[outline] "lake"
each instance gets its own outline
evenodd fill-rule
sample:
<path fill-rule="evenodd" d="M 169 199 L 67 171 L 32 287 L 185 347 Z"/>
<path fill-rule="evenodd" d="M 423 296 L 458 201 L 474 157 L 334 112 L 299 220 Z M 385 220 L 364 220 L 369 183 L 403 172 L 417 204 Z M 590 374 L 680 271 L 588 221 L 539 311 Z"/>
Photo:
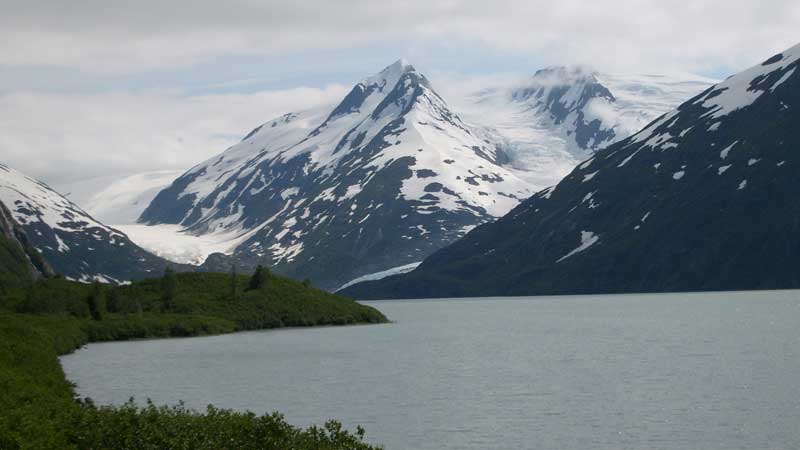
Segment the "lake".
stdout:
<path fill-rule="evenodd" d="M 274 330 L 208 337 L 94 344 L 60 359 L 68 378 L 77 384 L 79 394 L 102 404 L 120 404 L 134 396 L 140 404 L 149 398 L 158 404 L 174 404 L 182 400 L 190 407 L 202 409 L 208 404 L 259 413 L 279 411 L 294 425 L 322 424 L 326 419 L 339 419 L 350 429 L 364 425 L 369 442 L 384 445 L 388 450 L 503 449 L 784 449 L 800 447 L 800 291 L 425 300 L 370 302 L 396 323 L 384 325 Z"/>

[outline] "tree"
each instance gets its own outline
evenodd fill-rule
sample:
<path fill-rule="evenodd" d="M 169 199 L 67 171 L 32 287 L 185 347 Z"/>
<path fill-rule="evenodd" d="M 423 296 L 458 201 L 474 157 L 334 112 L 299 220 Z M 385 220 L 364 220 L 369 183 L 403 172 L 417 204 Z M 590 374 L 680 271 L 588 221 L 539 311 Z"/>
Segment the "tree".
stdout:
<path fill-rule="evenodd" d="M 166 311 L 174 310 L 175 306 L 175 299 L 177 291 L 177 277 L 171 266 L 166 268 L 161 284 L 163 306 Z"/>
<path fill-rule="evenodd" d="M 258 290 L 262 289 L 266 287 L 269 275 L 269 269 L 264 268 L 262 265 L 258 265 L 255 271 L 251 277 L 248 286 L 248 290 Z"/>
<path fill-rule="evenodd" d="M 107 311 L 115 313 L 127 313 L 126 309 L 125 300 L 122 296 L 119 289 L 115 287 L 110 291 L 108 300 L 107 305 Z"/>
<path fill-rule="evenodd" d="M 25 292 L 25 296 L 22 302 L 17 307 L 18 312 L 25 313 L 35 313 L 39 312 L 39 297 L 37 287 L 37 282 L 34 281 L 27 286 Z"/>
<path fill-rule="evenodd" d="M 98 321 L 103 320 L 106 310 L 105 298 L 104 298 L 101 286 L 99 282 L 94 282 L 88 298 L 88 304 L 90 313 L 93 320 Z"/>
<path fill-rule="evenodd" d="M 238 276 L 237 272 L 236 265 L 233 265 L 231 271 L 231 297 L 233 301 L 237 301 L 239 297 L 239 289 Z"/>
<path fill-rule="evenodd" d="M 305 278 L 302 282 L 302 285 L 307 288 L 311 287 L 312 286 L 311 281 L 309 278 Z"/>
<path fill-rule="evenodd" d="M 140 319 L 143 318 L 143 310 L 141 302 L 137 299 L 133 300 L 133 313 L 135 314 L 136 318 Z"/>

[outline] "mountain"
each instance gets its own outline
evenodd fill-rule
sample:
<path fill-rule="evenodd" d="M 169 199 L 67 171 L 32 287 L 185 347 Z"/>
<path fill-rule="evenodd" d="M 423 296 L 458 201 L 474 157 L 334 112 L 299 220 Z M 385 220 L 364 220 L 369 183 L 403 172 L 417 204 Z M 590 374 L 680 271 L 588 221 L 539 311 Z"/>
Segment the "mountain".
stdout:
<path fill-rule="evenodd" d="M 507 157 L 479 131 L 465 124 L 435 91 L 426 77 L 405 61 L 398 61 L 379 73 L 361 80 L 336 107 L 288 114 L 261 125 L 228 150 L 188 171 L 155 197 L 139 220 L 146 224 L 178 224 L 195 234 L 217 234 L 238 244 L 229 251 L 239 265 L 267 264 L 278 272 L 295 277 L 309 277 L 322 287 L 335 288 L 360 276 L 418 262 L 433 251 L 463 236 L 471 228 L 499 217 L 532 193 L 527 184 L 502 165 Z M 206 268 L 227 269 L 232 260 L 218 254 L 208 258 Z"/>
<path fill-rule="evenodd" d="M 97 177 L 59 185 L 51 187 L 62 193 L 74 203 L 80 205 L 84 210 L 98 221 L 116 227 L 126 224 L 135 224 L 141 214 L 159 192 L 170 185 L 184 171 L 164 170 L 160 170 L 121 176 L 115 175 Z"/>
<path fill-rule="evenodd" d="M 483 129 L 485 134 L 502 149 L 508 157 L 507 167 L 516 169 L 515 174 L 527 181 L 537 190 L 556 184 L 578 164 L 596 151 L 633 134 L 650 122 L 713 84 L 715 80 L 688 74 L 652 75 L 625 75 L 602 73 L 582 66 L 555 66 L 539 70 L 531 77 L 521 82 L 506 82 L 469 93 L 463 98 L 457 98 L 459 110 L 468 123 Z"/>
<path fill-rule="evenodd" d="M 37 251 L 33 249 L 25 232 L 16 222 L 6 206 L 0 201 L 0 293 L 9 288 L 23 286 L 42 275 L 51 276 L 55 273 Z"/>
<path fill-rule="evenodd" d="M 538 192 L 501 219 L 474 229 L 465 238 L 431 255 L 413 272 L 349 287 L 342 292 L 360 298 L 374 298 L 691 291 L 787 288 L 800 288 L 800 132 L 800 73 L 800 44 L 710 88 L 657 119 L 635 135 L 603 149 L 577 167 L 555 187 Z"/>
<path fill-rule="evenodd" d="M 28 247 L 32 248 L 53 266 L 56 272 L 70 278 L 83 281 L 119 282 L 151 276 L 163 272 L 168 262 L 145 251 L 129 240 L 126 235 L 97 221 L 72 202 L 41 182 L 35 180 L 5 165 L 0 164 L 0 201 L 7 206 L 10 217 L 25 234 Z"/>

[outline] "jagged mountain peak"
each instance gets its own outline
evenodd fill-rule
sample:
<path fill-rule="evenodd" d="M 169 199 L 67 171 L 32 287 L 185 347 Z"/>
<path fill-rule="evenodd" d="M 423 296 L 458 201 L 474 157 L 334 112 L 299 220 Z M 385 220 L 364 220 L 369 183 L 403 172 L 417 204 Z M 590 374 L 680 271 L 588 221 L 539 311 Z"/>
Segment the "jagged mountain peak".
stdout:
<path fill-rule="evenodd" d="M 178 223 L 199 234 L 220 233 L 232 237 L 236 244 L 230 251 L 241 261 L 266 263 L 289 275 L 313 278 L 325 287 L 336 287 L 359 276 L 419 261 L 425 254 L 461 236 L 471 227 L 502 215 L 531 192 L 527 184 L 501 165 L 503 156 L 499 149 L 458 117 L 420 72 L 402 60 L 358 82 L 336 107 L 303 112 L 269 122 L 234 147 L 190 170 L 155 198 L 140 219 L 149 224 Z M 340 257 L 323 272 L 318 260 Z"/>
<path fill-rule="evenodd" d="M 599 81 L 597 72 L 582 66 L 553 66 L 538 70 L 526 83 L 511 92 L 512 99 L 519 102 L 529 102 L 532 107 L 548 110 L 554 115 L 554 119 L 559 123 L 564 120 L 567 113 L 584 108 L 592 99 L 600 99 L 610 102 L 615 102 L 616 98 L 610 90 Z"/>
<path fill-rule="evenodd" d="M 554 66 L 548 66 L 537 70 L 530 79 L 531 83 L 552 84 L 567 84 L 577 82 L 597 82 L 597 71 L 586 66 L 580 65 L 558 65 Z"/>
<path fill-rule="evenodd" d="M 411 75 L 411 79 L 418 80 L 425 80 L 425 78 L 420 72 L 416 70 L 414 66 L 404 59 L 400 59 L 387 66 L 379 72 L 361 79 L 354 87 L 354 89 L 360 87 L 366 90 L 371 89 L 385 92 L 392 89 L 400 79 L 407 75 Z"/>
<path fill-rule="evenodd" d="M 404 58 L 400 58 L 391 64 L 385 67 L 380 73 L 385 75 L 392 74 L 399 74 L 416 71 L 414 67 L 409 61 Z"/>

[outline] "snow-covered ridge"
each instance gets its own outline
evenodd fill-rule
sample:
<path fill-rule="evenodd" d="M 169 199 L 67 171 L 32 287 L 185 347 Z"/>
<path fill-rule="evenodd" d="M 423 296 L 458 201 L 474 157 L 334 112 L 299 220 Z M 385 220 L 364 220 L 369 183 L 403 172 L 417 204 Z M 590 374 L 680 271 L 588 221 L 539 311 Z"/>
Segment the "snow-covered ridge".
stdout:
<path fill-rule="evenodd" d="M 293 276 L 323 278 L 322 284 L 333 289 L 354 278 L 419 261 L 429 253 L 464 235 L 464 231 L 503 215 L 539 188 L 553 185 L 591 152 L 627 135 L 638 122 L 650 119 L 701 91 L 708 83 L 692 79 L 645 77 L 618 80 L 583 68 L 552 68 L 541 71 L 521 85 L 484 90 L 468 102 L 464 121 L 435 90 L 431 82 L 410 64 L 401 60 L 359 81 L 338 104 L 285 114 L 263 124 L 224 152 L 192 168 L 157 195 L 140 219 L 145 224 L 177 224 L 196 236 L 222 236 L 236 248 L 224 248 L 235 260 L 264 263 Z M 315 273 L 322 259 L 334 258 L 341 274 Z M 613 88 L 604 85 L 614 79 Z"/>
<path fill-rule="evenodd" d="M 123 233 L 116 229 L 101 223 L 65 197 L 48 186 L 5 165 L 0 164 L 0 202 L 6 205 L 14 219 L 24 231 L 32 247 L 41 254 L 57 273 L 71 279 L 87 282 L 95 281 L 116 283 L 153 276 L 163 270 L 168 262 L 143 250 L 135 244 Z"/>
<path fill-rule="evenodd" d="M 796 67 L 787 68 L 800 59 L 800 43 L 782 53 L 775 55 L 767 60 L 718 84 L 706 94 L 697 99 L 695 103 L 702 102 L 702 106 L 709 110 L 702 116 L 717 119 L 734 111 L 748 106 L 766 92 L 773 91 L 795 73 Z M 779 74 L 779 76 L 769 77 L 770 74 Z"/>
<path fill-rule="evenodd" d="M 655 75 L 624 75 L 601 73 L 585 67 L 550 67 L 539 71 L 527 80 L 480 90 L 461 100 L 458 105 L 468 123 L 482 130 L 489 139 L 498 142 L 509 158 L 508 165 L 537 190 L 557 183 L 579 163 L 596 151 L 635 133 L 654 119 L 701 92 L 717 81 L 689 74 Z"/>
<path fill-rule="evenodd" d="M 37 222 L 43 223 L 54 229 L 69 232 L 79 231 L 84 232 L 93 228 L 104 230 L 115 236 L 123 236 L 119 232 L 98 222 L 79 207 L 44 183 L 33 179 L 5 165 L 0 163 L 0 200 L 7 205 L 16 221 L 22 226 Z"/>
<path fill-rule="evenodd" d="M 645 142 L 646 146 L 663 151 L 677 146 L 687 133 L 703 130 L 713 132 L 717 131 L 730 114 L 749 107 L 765 94 L 772 93 L 792 77 L 797 75 L 796 71 L 800 57 L 800 43 L 745 71 L 740 72 L 713 86 L 680 107 L 665 114 L 631 137 L 631 145 Z M 688 110 L 693 110 L 691 117 L 698 116 L 687 126 Z M 788 110 L 788 105 L 783 104 L 783 108 Z"/>
<path fill-rule="evenodd" d="M 464 230 L 501 216 L 531 194 L 528 184 L 503 165 L 505 156 L 483 132 L 466 124 L 434 90 L 429 80 L 408 63 L 400 60 L 376 74 L 360 80 L 337 105 L 287 114 L 261 125 L 240 142 L 219 155 L 189 170 L 155 198 L 140 219 L 146 224 L 177 224 L 198 235 L 217 233 L 237 237 L 234 255 L 238 260 L 262 261 L 278 269 L 296 267 L 299 276 L 307 276 L 304 266 L 333 253 L 347 255 L 348 263 L 328 286 L 335 287 L 358 276 L 417 261 L 435 249 L 463 235 Z"/>
<path fill-rule="evenodd" d="M 437 203 L 438 207 L 451 210 L 480 208 L 497 218 L 530 193 L 527 185 L 510 172 L 495 163 L 499 158 L 493 145 L 489 145 L 449 110 L 443 99 L 430 89 L 429 82 L 407 62 L 398 61 L 377 74 L 366 78 L 357 84 L 344 100 L 330 112 L 326 108 L 283 115 L 259 127 L 240 143 L 228 149 L 224 153 L 194 167 L 183 178 L 192 179 L 179 194 L 178 198 L 191 197 L 195 206 L 213 196 L 216 201 L 187 211 L 179 222 L 186 227 L 200 226 L 204 232 L 237 226 L 242 221 L 233 218 L 238 212 L 219 210 L 218 206 L 229 192 L 219 191 L 219 187 L 238 180 L 246 180 L 248 193 L 255 195 L 270 187 L 273 181 L 258 166 L 265 163 L 274 165 L 302 157 L 308 158 L 302 169 L 305 174 L 320 171 L 329 179 L 350 150 L 372 141 L 398 118 L 407 116 L 402 134 L 384 150 L 357 161 L 362 168 L 378 173 L 392 162 L 404 157 L 413 157 L 417 162 L 416 167 L 426 172 L 422 177 L 413 176 L 404 182 L 402 192 L 406 200 L 419 200 L 426 195 L 425 186 L 436 181 L 461 194 Z M 363 183 L 347 186 L 341 195 L 335 189 L 327 191 L 320 200 L 340 202 L 357 194 L 363 187 Z M 296 195 L 297 186 L 281 190 L 282 197 Z M 473 179 L 495 180 L 478 190 Z M 497 191 L 500 195 L 486 196 L 489 191 Z M 254 223 L 245 223 L 243 229 L 252 227 Z M 245 190 L 237 189 L 240 196 Z M 428 151 L 419 152 L 426 146 Z"/>

